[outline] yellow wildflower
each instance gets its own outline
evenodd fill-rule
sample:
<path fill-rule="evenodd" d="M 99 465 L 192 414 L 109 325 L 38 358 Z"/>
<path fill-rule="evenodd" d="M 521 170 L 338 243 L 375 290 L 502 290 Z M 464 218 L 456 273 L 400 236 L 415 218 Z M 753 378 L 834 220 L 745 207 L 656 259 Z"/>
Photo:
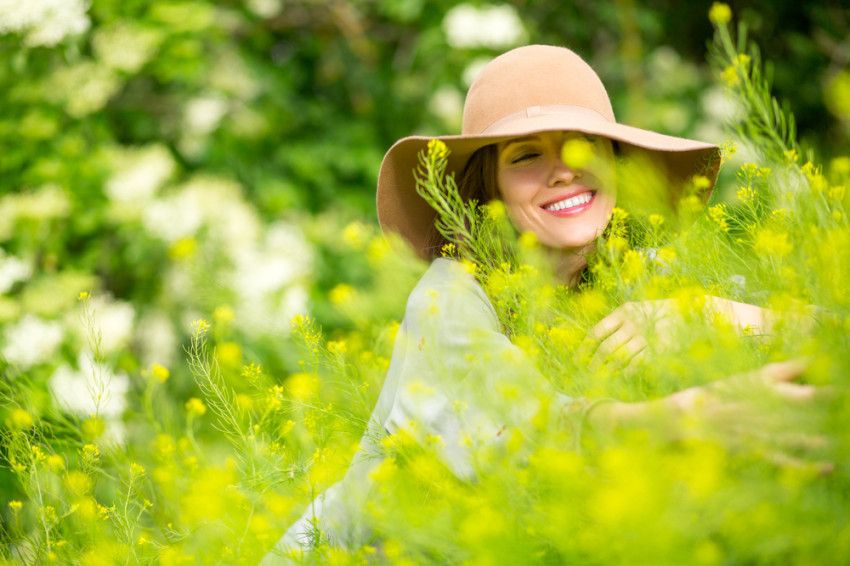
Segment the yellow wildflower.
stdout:
<path fill-rule="evenodd" d="M 566 165 L 572 169 L 583 169 L 587 167 L 594 158 L 594 148 L 592 143 L 581 137 L 577 137 L 567 140 L 563 145 L 561 151 L 561 158 Z"/>
<path fill-rule="evenodd" d="M 82 426 L 82 431 L 84 436 L 89 439 L 97 439 L 105 432 L 106 424 L 103 419 L 95 416 L 91 416 L 83 421 Z"/>
<path fill-rule="evenodd" d="M 710 219 L 716 224 L 721 231 L 728 232 L 729 227 L 726 218 L 726 209 L 725 204 L 721 203 L 716 205 L 709 207 L 707 211 Z"/>
<path fill-rule="evenodd" d="M 78 296 L 78 300 L 82 302 L 87 301 L 90 297 L 90 293 L 87 291 L 81 291 Z"/>
<path fill-rule="evenodd" d="M 188 259 L 195 255 L 197 248 L 197 240 L 192 237 L 184 237 L 186 238 L 181 238 L 172 243 L 168 251 L 169 257 L 173 260 L 179 261 Z"/>
<path fill-rule="evenodd" d="M 829 189 L 827 194 L 828 198 L 838 201 L 843 201 L 845 194 L 845 186 L 840 185 L 838 186 L 834 186 Z"/>
<path fill-rule="evenodd" d="M 303 401 L 308 400 L 318 392 L 319 386 L 318 376 L 310 373 L 297 373 L 291 375 L 286 382 L 286 387 L 292 397 L 298 400 Z"/>
<path fill-rule="evenodd" d="M 341 355 L 346 353 L 348 348 L 345 340 L 340 340 L 336 341 L 328 341 L 327 346 L 328 351 L 332 354 L 339 354 Z"/>
<path fill-rule="evenodd" d="M 521 234 L 519 238 L 519 242 L 520 246 L 526 249 L 533 249 L 537 247 L 539 243 L 538 239 L 535 233 L 530 231 L 526 231 Z"/>
<path fill-rule="evenodd" d="M 456 244 L 450 242 L 445 244 L 441 248 L 441 255 L 444 257 L 454 257 L 457 250 Z"/>
<path fill-rule="evenodd" d="M 650 225 L 654 227 L 658 227 L 662 225 L 665 221 L 664 216 L 659 214 L 650 214 L 648 218 Z"/>
<path fill-rule="evenodd" d="M 238 343 L 227 341 L 217 345 L 215 349 L 215 355 L 218 362 L 224 367 L 235 368 L 241 365 L 242 359 L 242 350 Z"/>
<path fill-rule="evenodd" d="M 846 175 L 850 174 L 850 157 L 844 156 L 833 158 L 830 162 L 830 169 L 833 175 Z"/>
<path fill-rule="evenodd" d="M 135 477 L 139 477 L 144 476 L 146 471 L 144 467 L 136 462 L 132 462 L 129 468 L 131 476 Z"/>
<path fill-rule="evenodd" d="M 432 156 L 437 159 L 445 159 L 449 153 L 448 149 L 446 145 L 442 140 L 436 139 L 431 139 L 428 143 L 427 148 L 429 156 Z"/>
<path fill-rule="evenodd" d="M 740 80 L 738 73 L 738 69 L 733 65 L 729 65 L 723 69 L 720 76 L 724 83 L 731 87 L 737 86 L 739 84 Z"/>
<path fill-rule="evenodd" d="M 372 265 L 378 264 L 387 257 L 391 250 L 391 245 L 387 238 L 383 236 L 380 236 L 373 239 L 369 244 L 367 250 L 367 258 Z"/>
<path fill-rule="evenodd" d="M 354 288 L 350 285 L 344 283 L 340 283 L 331 290 L 329 294 L 329 298 L 332 303 L 337 306 L 343 305 L 350 302 L 355 293 Z"/>
<path fill-rule="evenodd" d="M 631 249 L 626 251 L 623 257 L 623 262 L 621 275 L 624 281 L 628 283 L 637 279 L 645 272 L 645 265 L 644 256 L 639 252 Z"/>
<path fill-rule="evenodd" d="M 780 232 L 765 228 L 758 231 L 753 244 L 753 248 L 757 253 L 772 257 L 784 257 L 791 253 L 793 247 L 788 237 L 788 233 Z"/>
<path fill-rule="evenodd" d="M 710 8 L 708 16 L 710 21 L 714 24 L 719 26 L 727 24 L 731 21 L 732 15 L 731 9 L 727 4 L 719 2 L 714 2 Z"/>
<path fill-rule="evenodd" d="M 342 234 L 342 241 L 349 247 L 356 250 L 362 250 L 365 245 L 368 238 L 368 230 L 364 224 L 360 222 L 353 222 L 344 227 Z"/>
<path fill-rule="evenodd" d="M 19 512 L 22 508 L 23 507 L 23 503 L 21 501 L 17 500 L 13 500 L 8 503 L 9 508 L 15 513 Z"/>
<path fill-rule="evenodd" d="M 11 411 L 8 422 L 11 428 L 19 430 L 24 430 L 33 426 L 34 422 L 33 418 L 30 413 L 23 409 L 19 408 L 16 408 Z"/>
<path fill-rule="evenodd" d="M 495 221 L 499 221 L 506 217 L 506 210 L 505 206 L 503 202 L 499 200 L 493 200 L 484 205 L 485 213 L 488 218 Z"/>
<path fill-rule="evenodd" d="M 752 203 L 755 197 L 755 191 L 750 185 L 739 187 L 736 193 L 737 198 L 744 203 Z"/>
<path fill-rule="evenodd" d="M 100 451 L 97 445 L 91 444 L 87 444 L 83 446 L 82 451 L 83 459 L 88 462 L 96 462 L 100 457 Z"/>
<path fill-rule="evenodd" d="M 150 373 L 153 378 L 157 381 L 163 383 L 169 379 L 170 373 L 168 369 L 164 366 L 158 363 L 153 363 L 150 369 Z"/>
<path fill-rule="evenodd" d="M 210 326 L 209 322 L 204 319 L 198 319 L 192 322 L 192 334 L 199 337 L 203 335 L 209 330 Z"/>
<path fill-rule="evenodd" d="M 799 160 L 798 152 L 794 148 L 784 151 L 784 155 L 788 163 L 795 163 Z"/>
<path fill-rule="evenodd" d="M 461 264 L 466 272 L 470 274 L 475 274 L 478 268 L 476 264 L 471 261 L 467 259 L 461 260 Z"/>
<path fill-rule="evenodd" d="M 83 472 L 78 470 L 74 470 L 67 473 L 64 478 L 65 485 L 68 491 L 72 494 L 80 496 L 89 493 L 93 486 L 93 482 L 90 476 Z"/>
<path fill-rule="evenodd" d="M 55 472 L 62 471 L 65 467 L 65 462 L 63 457 L 57 454 L 52 454 L 46 458 L 46 463 L 49 468 Z"/>
<path fill-rule="evenodd" d="M 232 322 L 235 318 L 235 313 L 232 307 L 228 305 L 220 305 L 215 308 L 213 312 L 213 319 L 217 324 L 222 325 L 226 325 Z"/>
<path fill-rule="evenodd" d="M 188 400 L 185 404 L 185 409 L 189 415 L 194 416 L 200 416 L 206 413 L 207 408 L 201 399 L 194 397 Z"/>

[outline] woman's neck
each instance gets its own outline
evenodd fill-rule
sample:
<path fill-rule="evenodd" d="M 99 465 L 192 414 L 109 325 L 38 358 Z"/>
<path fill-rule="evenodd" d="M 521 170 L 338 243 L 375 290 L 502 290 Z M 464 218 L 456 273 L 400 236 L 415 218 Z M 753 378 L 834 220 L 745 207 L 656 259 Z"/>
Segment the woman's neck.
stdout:
<path fill-rule="evenodd" d="M 594 247 L 593 245 L 588 245 L 583 248 L 566 250 L 568 249 L 551 250 L 550 255 L 554 262 L 555 271 L 558 279 L 565 282 L 569 287 L 573 287 L 577 286 L 580 280 L 582 271 L 587 267 L 587 257 Z"/>

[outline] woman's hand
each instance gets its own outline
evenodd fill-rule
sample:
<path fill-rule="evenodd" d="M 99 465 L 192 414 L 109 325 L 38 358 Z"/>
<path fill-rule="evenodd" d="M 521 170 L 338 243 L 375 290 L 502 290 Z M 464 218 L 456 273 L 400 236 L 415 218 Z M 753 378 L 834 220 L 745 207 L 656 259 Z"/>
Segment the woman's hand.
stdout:
<path fill-rule="evenodd" d="M 670 299 L 627 302 L 617 308 L 593 327 L 581 348 L 586 355 L 592 351 L 588 367 L 593 370 L 614 360 L 623 366 L 629 366 L 641 356 L 648 345 L 647 336 L 648 331 L 653 333 L 661 345 L 670 344 L 674 338 L 675 323 L 680 318 L 675 302 Z"/>
<path fill-rule="evenodd" d="M 654 336 L 654 345 L 664 348 L 674 344 L 676 325 L 682 318 L 680 308 L 673 299 L 626 302 L 617 308 L 593 327 L 589 333 L 583 347 L 585 353 L 592 351 L 588 367 L 593 370 L 604 364 L 612 364 L 627 368 L 640 359 L 648 345 L 647 335 Z M 775 312 L 757 306 L 713 296 L 706 296 L 703 308 L 706 313 L 717 313 L 727 318 L 740 333 L 753 334 L 770 333 L 777 317 Z"/>
<path fill-rule="evenodd" d="M 832 470 L 832 463 L 820 461 L 812 462 L 812 455 L 828 445 L 828 441 L 812 430 L 812 419 L 799 418 L 825 391 L 821 388 L 794 382 L 804 371 L 806 365 L 801 359 L 777 363 L 771 363 L 750 372 L 729 377 L 707 385 L 689 388 L 656 400 L 633 403 L 612 401 L 593 406 L 586 418 L 593 429 L 610 433 L 620 429 L 658 425 L 660 433 L 671 435 L 672 440 L 682 440 L 691 437 L 715 437 L 729 447 L 754 450 L 778 464 L 795 466 L 815 464 L 822 473 Z"/>

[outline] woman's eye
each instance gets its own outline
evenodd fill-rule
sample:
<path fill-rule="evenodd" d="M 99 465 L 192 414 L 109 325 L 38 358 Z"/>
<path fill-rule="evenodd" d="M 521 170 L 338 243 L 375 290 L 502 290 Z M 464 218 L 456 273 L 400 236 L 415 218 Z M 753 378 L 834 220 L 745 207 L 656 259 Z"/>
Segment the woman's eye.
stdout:
<path fill-rule="evenodd" d="M 539 152 L 523 152 L 511 158 L 510 163 L 514 164 L 529 160 L 539 156 Z"/>

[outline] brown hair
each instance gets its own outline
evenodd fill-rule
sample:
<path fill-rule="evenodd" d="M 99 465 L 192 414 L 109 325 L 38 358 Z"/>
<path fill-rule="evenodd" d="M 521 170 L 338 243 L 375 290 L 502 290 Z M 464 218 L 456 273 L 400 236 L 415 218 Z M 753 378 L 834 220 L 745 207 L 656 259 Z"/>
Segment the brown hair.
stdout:
<path fill-rule="evenodd" d="M 498 151 L 495 143 L 480 148 L 471 155 L 459 177 L 458 186 L 458 192 L 464 201 L 476 200 L 479 205 L 486 203 L 499 197 L 497 176 L 498 172 Z M 427 250 L 432 259 L 440 256 L 440 252 L 447 241 L 439 232 L 436 227 L 436 223 L 432 223 L 428 238 Z"/>

